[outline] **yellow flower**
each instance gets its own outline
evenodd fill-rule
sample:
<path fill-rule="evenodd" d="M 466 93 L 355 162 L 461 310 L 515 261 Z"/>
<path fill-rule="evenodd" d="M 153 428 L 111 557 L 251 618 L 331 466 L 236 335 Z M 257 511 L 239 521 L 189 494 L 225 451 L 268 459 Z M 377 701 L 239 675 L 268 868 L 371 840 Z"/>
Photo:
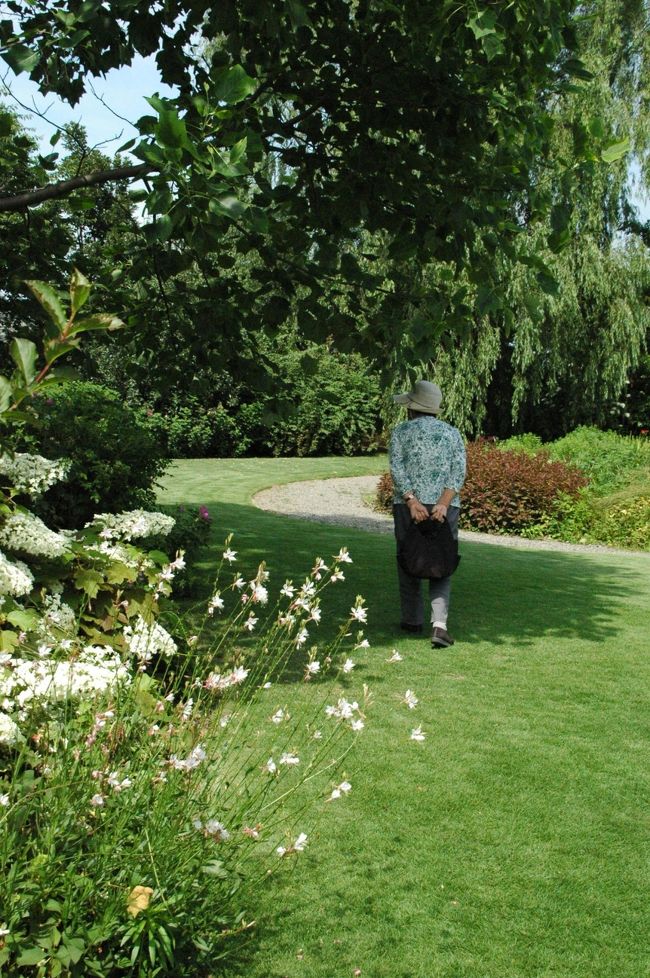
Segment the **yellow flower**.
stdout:
<path fill-rule="evenodd" d="M 148 908 L 153 892 L 153 888 L 146 886 L 138 885 L 132 889 L 127 898 L 127 910 L 131 915 L 135 917 L 142 911 Z"/>

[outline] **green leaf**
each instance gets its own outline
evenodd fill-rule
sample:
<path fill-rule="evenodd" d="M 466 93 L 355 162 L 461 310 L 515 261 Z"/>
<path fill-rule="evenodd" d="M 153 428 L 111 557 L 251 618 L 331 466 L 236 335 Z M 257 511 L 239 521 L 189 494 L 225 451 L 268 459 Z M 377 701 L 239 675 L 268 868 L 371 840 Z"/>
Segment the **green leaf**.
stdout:
<path fill-rule="evenodd" d="M 495 34 L 488 34 L 482 38 L 482 46 L 489 62 L 491 61 L 496 57 L 504 52 L 504 46 L 499 37 Z"/>
<path fill-rule="evenodd" d="M 209 201 L 208 208 L 210 212 L 228 217 L 234 220 L 239 219 L 246 209 L 244 204 L 235 197 L 231 195 L 224 195 L 217 198 L 213 198 Z"/>
<path fill-rule="evenodd" d="M 213 83 L 211 93 L 216 100 L 230 104 L 236 104 L 241 101 L 254 91 L 257 83 L 245 71 L 241 65 L 213 69 L 212 76 Z"/>
<path fill-rule="evenodd" d="M 22 338 L 14 338 L 10 345 L 10 353 L 24 380 L 26 386 L 30 385 L 36 376 L 36 370 L 37 350 L 36 346 L 32 341 Z"/>
<path fill-rule="evenodd" d="M 554 276 L 549 273 L 540 271 L 536 276 L 537 281 L 542 289 L 546 294 L 556 296 L 559 292 L 559 286 L 557 281 Z"/>
<path fill-rule="evenodd" d="M 84 306 L 90 294 L 92 286 L 88 279 L 75 267 L 72 274 L 70 284 L 71 310 L 73 316 Z"/>
<path fill-rule="evenodd" d="M 56 291 L 47 283 L 35 280 L 28 280 L 26 283 L 34 295 L 37 300 L 44 309 L 57 328 L 57 332 L 62 332 L 66 325 L 67 319 Z"/>
<path fill-rule="evenodd" d="M 38 964 L 46 958 L 46 952 L 41 948 L 32 948 L 24 951 L 16 961 L 17 966 L 33 966 Z"/>
<path fill-rule="evenodd" d="M 601 159 L 606 163 L 612 163 L 617 161 L 627 154 L 630 150 L 631 146 L 629 138 L 627 138 L 622 141 L 610 144 L 601 151 Z"/>
<path fill-rule="evenodd" d="M 96 313 L 74 323 L 70 331 L 71 336 L 76 334 L 95 330 L 113 331 L 125 327 L 125 323 L 113 313 Z"/>
<path fill-rule="evenodd" d="M 0 375 L 0 412 L 6 412 L 14 401 L 13 390 L 12 386 L 8 379 Z"/>
<path fill-rule="evenodd" d="M 96 597 L 99 590 L 99 586 L 103 583 L 103 576 L 99 572 L 89 569 L 79 568 L 74 576 L 74 581 L 75 585 L 79 590 L 83 590 L 91 599 Z"/>
<path fill-rule="evenodd" d="M 156 129 L 156 133 L 157 141 L 163 145 L 174 148 L 187 147 L 189 144 L 185 122 L 180 118 L 175 110 L 171 109 L 162 109 L 159 113 L 159 120 Z"/>
<path fill-rule="evenodd" d="M 7 615 L 7 621 L 18 628 L 22 631 L 29 631 L 38 625 L 38 617 L 35 613 L 29 612 L 19 609 L 15 609 Z"/>
<path fill-rule="evenodd" d="M 39 62 L 40 58 L 40 51 L 37 49 L 32 49 L 25 45 L 21 44 L 14 44 L 2 53 L 3 58 L 16 74 L 25 72 L 30 74 Z"/>
<path fill-rule="evenodd" d="M 223 862 L 215 859 L 203 866 L 201 871 L 206 875 L 223 879 L 228 878 L 228 873 L 224 867 Z"/>
<path fill-rule="evenodd" d="M 496 17 L 493 11 L 488 9 L 468 21 L 468 25 L 477 40 L 480 40 L 488 35 L 495 34 Z"/>

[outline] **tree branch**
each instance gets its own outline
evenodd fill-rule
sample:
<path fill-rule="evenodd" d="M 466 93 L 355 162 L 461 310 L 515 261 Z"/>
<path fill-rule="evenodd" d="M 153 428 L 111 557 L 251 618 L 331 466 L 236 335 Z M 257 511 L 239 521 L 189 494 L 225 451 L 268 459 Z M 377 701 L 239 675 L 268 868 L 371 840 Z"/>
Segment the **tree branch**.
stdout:
<path fill-rule="evenodd" d="M 47 200 L 56 199 L 67 196 L 75 190 L 84 187 L 92 186 L 109 182 L 125 180 L 143 176 L 152 172 L 158 172 L 158 168 L 154 165 L 146 163 L 136 165 L 116 167 L 56 182 L 37 189 L 6 197 L 0 198 L 0 212 L 19 211 L 35 206 Z"/>

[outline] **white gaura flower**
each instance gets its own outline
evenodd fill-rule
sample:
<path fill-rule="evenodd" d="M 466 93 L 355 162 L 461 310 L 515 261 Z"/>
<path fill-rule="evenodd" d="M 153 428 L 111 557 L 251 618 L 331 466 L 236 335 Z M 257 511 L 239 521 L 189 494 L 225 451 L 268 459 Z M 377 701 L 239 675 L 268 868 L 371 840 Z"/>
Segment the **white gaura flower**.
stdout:
<path fill-rule="evenodd" d="M 342 782 L 332 790 L 329 801 L 335 800 L 350 792 L 352 787 L 351 783 L 345 780 Z"/>
<path fill-rule="evenodd" d="M 330 579 L 331 583 L 335 583 L 338 581 L 342 581 L 346 579 L 343 573 L 340 569 L 336 569 L 331 575 Z"/>
<path fill-rule="evenodd" d="M 298 648 L 302 646 L 307 640 L 309 636 L 306 628 L 302 628 L 294 639 L 295 643 Z"/>
<path fill-rule="evenodd" d="M 236 561 L 237 553 L 228 547 L 223 553 L 223 558 L 227 561 L 232 563 L 232 562 Z"/>
<path fill-rule="evenodd" d="M 231 684 L 234 685 L 238 684 L 242 682 L 248 677 L 249 671 L 242 666 L 237 666 L 232 672 L 230 676 Z"/>
<path fill-rule="evenodd" d="M 345 673 L 349 673 L 354 669 L 356 664 L 351 658 L 347 658 L 342 667 L 342 671 Z"/>
<path fill-rule="evenodd" d="M 311 608 L 308 620 L 312 620 L 318 624 L 321 620 L 322 612 L 319 606 L 316 605 Z"/>
<path fill-rule="evenodd" d="M 233 581 L 232 587 L 241 590 L 245 585 L 245 580 L 241 576 L 237 576 Z"/>
<path fill-rule="evenodd" d="M 104 797 L 100 794 L 94 794 L 90 800 L 91 806 L 96 807 L 100 807 L 104 805 Z"/>
<path fill-rule="evenodd" d="M 415 694 L 408 688 L 404 695 L 403 702 L 407 705 L 410 710 L 416 707 L 419 701 Z"/>
<path fill-rule="evenodd" d="M 294 597 L 295 589 L 291 580 L 287 580 L 281 589 L 280 594 L 289 598 Z"/>
<path fill-rule="evenodd" d="M 363 729 L 365 725 L 362 719 L 358 719 L 352 720 L 350 725 L 351 729 L 355 732 L 359 732 Z"/>
<path fill-rule="evenodd" d="M 256 624 L 260 620 L 251 613 L 248 618 L 243 624 L 243 627 L 251 633 L 254 629 Z"/>
<path fill-rule="evenodd" d="M 216 819 L 212 818 L 205 821 L 204 829 L 207 835 L 208 835 L 217 841 L 227 841 L 230 837 L 230 833 L 222 823 Z"/>
<path fill-rule="evenodd" d="M 338 555 L 335 558 L 336 561 L 340 563 L 353 563 L 352 559 L 348 552 L 347 548 L 341 548 Z"/>
<path fill-rule="evenodd" d="M 266 587 L 256 582 L 251 582 L 252 598 L 254 602 L 266 605 L 268 601 L 268 591 Z"/>
<path fill-rule="evenodd" d="M 315 660 L 310 662 L 306 666 L 306 674 L 307 676 L 319 674 L 321 666 L 319 660 Z"/>
<path fill-rule="evenodd" d="M 421 742 L 425 740 L 425 735 L 420 726 L 412 730 L 410 737 L 411 740 L 417 741 Z"/>
<path fill-rule="evenodd" d="M 367 609 L 360 605 L 356 605 L 355 607 L 351 608 L 350 612 L 351 618 L 360 622 L 365 623 L 367 622 Z"/>
<path fill-rule="evenodd" d="M 276 711 L 276 713 L 271 717 L 271 721 L 275 724 L 280 724 L 288 716 L 282 708 L 281 708 Z"/>
<path fill-rule="evenodd" d="M 335 706 L 326 706 L 325 711 L 327 716 L 333 717 L 339 719 L 352 719 L 354 715 L 359 709 L 359 705 L 356 701 L 352 702 L 347 701 L 345 698 L 341 697 Z"/>
<path fill-rule="evenodd" d="M 311 598 L 315 595 L 316 591 L 316 586 L 311 580 L 306 580 L 304 584 L 300 587 L 300 596 L 303 598 Z"/>
<path fill-rule="evenodd" d="M 360 641 L 354 646 L 355 650 L 360 649 L 365 649 L 370 647 L 370 644 L 368 640 L 364 638 Z"/>
<path fill-rule="evenodd" d="M 4 807 L 8 807 L 10 803 L 10 797 L 8 793 L 0 794 L 0 806 Z"/>
<path fill-rule="evenodd" d="M 175 755 L 171 756 L 168 762 L 169 766 L 177 770 L 191 771 L 195 769 L 206 759 L 207 755 L 201 744 L 199 744 L 192 750 L 186 759 L 182 760 Z"/>
<path fill-rule="evenodd" d="M 308 841 L 308 836 L 304 833 L 300 833 L 296 840 L 293 844 L 286 847 L 282 846 L 277 847 L 276 851 L 280 857 L 304 851 L 306 845 Z"/>
<path fill-rule="evenodd" d="M 277 771 L 277 766 L 272 757 L 270 757 L 266 763 L 263 768 L 267 773 L 271 774 L 275 774 Z"/>
<path fill-rule="evenodd" d="M 219 722 L 219 726 L 224 729 L 230 722 L 232 718 L 232 714 L 225 714 L 220 717 Z"/>
<path fill-rule="evenodd" d="M 314 731 L 314 732 L 312 736 L 314 740 L 321 740 L 323 735 L 321 731 L 319 730 Z"/>
<path fill-rule="evenodd" d="M 295 766 L 300 763 L 300 759 L 295 753 L 291 752 L 284 752 L 281 757 L 279 761 L 279 765 Z"/>
<path fill-rule="evenodd" d="M 403 658 L 398 651 L 394 648 L 392 655 L 388 659 L 384 660 L 389 663 L 394 663 L 403 661 Z"/>
<path fill-rule="evenodd" d="M 315 580 L 320 581 L 322 578 L 322 572 L 328 570 L 327 566 L 323 560 L 319 557 L 317 558 L 314 566 L 311 572 L 311 576 L 315 578 Z"/>
<path fill-rule="evenodd" d="M 218 590 L 212 597 L 209 602 L 208 607 L 208 613 L 211 617 L 214 614 L 215 610 L 220 611 L 224 608 L 225 604 L 223 600 L 220 595 Z"/>

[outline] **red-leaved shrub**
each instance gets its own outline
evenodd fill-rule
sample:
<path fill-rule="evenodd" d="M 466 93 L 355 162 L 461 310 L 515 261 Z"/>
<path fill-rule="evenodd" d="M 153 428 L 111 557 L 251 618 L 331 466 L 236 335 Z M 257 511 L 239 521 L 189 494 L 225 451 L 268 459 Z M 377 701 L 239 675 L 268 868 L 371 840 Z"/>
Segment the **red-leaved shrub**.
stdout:
<path fill-rule="evenodd" d="M 466 528 L 487 532 L 518 531 L 537 522 L 543 516 L 554 512 L 559 496 L 566 495 L 575 498 L 580 490 L 588 481 L 580 470 L 563 462 L 553 462 L 543 451 L 533 457 L 522 452 L 500 450 L 492 443 L 482 440 L 467 445 L 467 475 L 462 494 L 462 523 Z"/>
<path fill-rule="evenodd" d="M 554 512 L 561 496 L 575 497 L 588 480 L 579 469 L 562 462 L 553 462 L 543 451 L 533 457 L 522 452 L 500 450 L 491 442 L 482 439 L 467 445 L 467 476 L 461 495 L 461 525 L 466 528 L 484 532 L 509 532 L 521 530 L 538 522 L 540 518 Z M 390 473 L 385 473 L 379 481 L 377 489 L 377 505 L 383 509 L 390 509 L 393 495 L 393 487 Z"/>
<path fill-rule="evenodd" d="M 391 511 L 394 491 L 392 478 L 390 472 L 386 472 L 380 478 L 377 485 L 376 494 L 376 499 L 377 507 L 381 510 Z"/>

